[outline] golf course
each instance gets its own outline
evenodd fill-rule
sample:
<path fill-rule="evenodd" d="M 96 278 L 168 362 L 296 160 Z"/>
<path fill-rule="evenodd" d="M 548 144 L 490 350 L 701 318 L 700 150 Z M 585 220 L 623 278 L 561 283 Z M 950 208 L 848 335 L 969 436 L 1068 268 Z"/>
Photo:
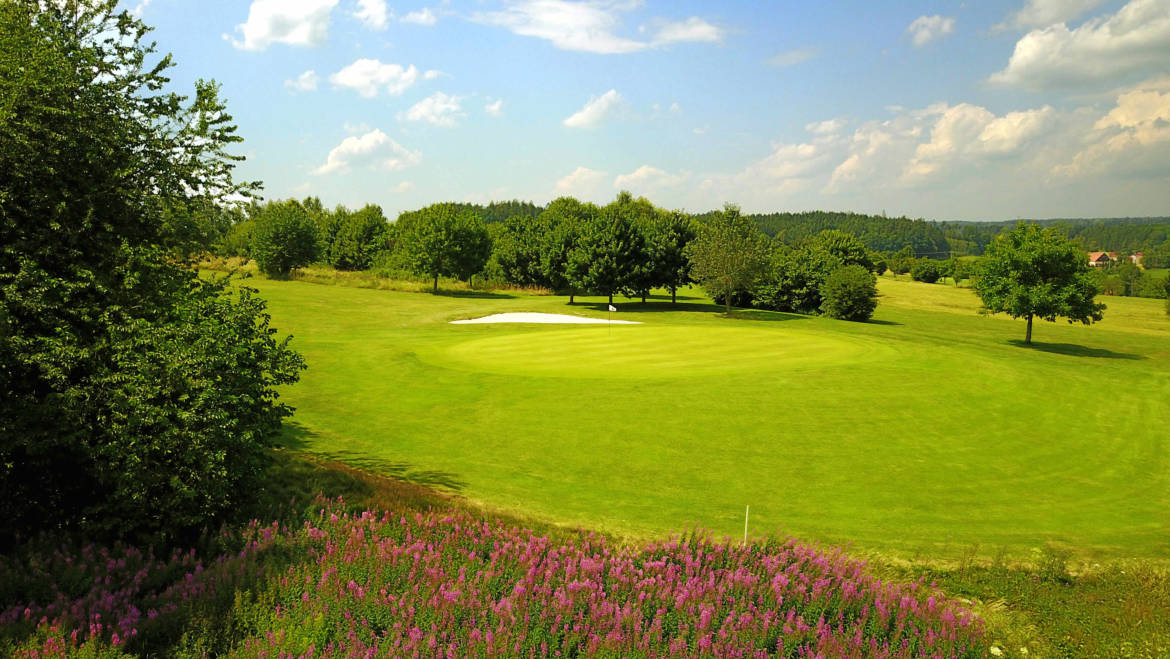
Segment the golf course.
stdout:
<path fill-rule="evenodd" d="M 1088 558 L 1155 558 L 1170 552 L 1170 405 L 1170 325 L 1160 300 L 1108 297 L 1104 321 L 1090 326 L 1037 322 L 1032 346 L 1023 345 L 1024 322 L 979 313 L 978 299 L 969 289 L 899 280 L 879 277 L 880 303 L 872 321 L 863 323 L 742 309 L 729 318 L 696 288 L 684 291 L 674 306 L 668 296 L 652 296 L 647 304 L 619 299 L 613 318 L 639 322 L 625 325 L 450 324 L 497 313 L 538 312 L 608 318 L 606 299 L 513 293 L 461 291 L 438 295 L 261 279 L 247 280 L 268 302 L 273 322 L 310 364 L 300 384 L 281 393 L 296 411 L 282 441 L 286 446 L 445 489 L 486 508 L 561 526 L 596 529 L 631 538 L 656 538 L 697 527 L 740 538 L 747 506 L 749 535 L 787 535 L 897 557 L 946 560 L 970 552 L 1024 556 L 1044 546 L 1058 546 Z"/>

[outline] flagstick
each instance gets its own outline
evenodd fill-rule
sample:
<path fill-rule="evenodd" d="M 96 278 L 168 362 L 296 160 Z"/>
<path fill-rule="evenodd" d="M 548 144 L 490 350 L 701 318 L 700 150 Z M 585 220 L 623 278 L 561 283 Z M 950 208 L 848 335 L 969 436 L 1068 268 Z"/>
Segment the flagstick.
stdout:
<path fill-rule="evenodd" d="M 751 506 L 746 506 L 743 510 L 743 543 L 745 548 L 748 543 L 748 514 L 751 513 Z"/>

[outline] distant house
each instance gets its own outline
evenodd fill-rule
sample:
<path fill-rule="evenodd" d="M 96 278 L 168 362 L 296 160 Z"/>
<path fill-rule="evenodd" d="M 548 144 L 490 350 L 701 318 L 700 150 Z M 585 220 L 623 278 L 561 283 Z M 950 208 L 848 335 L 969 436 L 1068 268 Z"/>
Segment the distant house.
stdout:
<path fill-rule="evenodd" d="M 1142 259 L 1144 253 L 1140 251 L 1130 255 L 1129 258 L 1134 264 L 1140 266 Z"/>
<path fill-rule="evenodd" d="M 1116 258 L 1116 253 L 1104 252 L 1090 252 L 1088 256 L 1088 262 L 1089 266 L 1095 267 L 1108 264 L 1109 263 Z"/>

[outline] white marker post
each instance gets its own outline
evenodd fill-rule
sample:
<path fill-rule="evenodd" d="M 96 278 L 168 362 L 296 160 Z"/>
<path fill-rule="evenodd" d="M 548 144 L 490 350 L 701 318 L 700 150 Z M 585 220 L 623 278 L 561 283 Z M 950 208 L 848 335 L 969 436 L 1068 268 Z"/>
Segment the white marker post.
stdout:
<path fill-rule="evenodd" d="M 745 515 L 744 538 L 743 543 L 745 547 L 746 546 L 748 530 L 748 525 L 750 509 L 750 505 L 745 506 Z"/>
<path fill-rule="evenodd" d="M 612 336 L 612 313 L 617 309 L 610 303 L 608 306 L 609 317 L 608 315 L 608 332 L 609 336 Z"/>

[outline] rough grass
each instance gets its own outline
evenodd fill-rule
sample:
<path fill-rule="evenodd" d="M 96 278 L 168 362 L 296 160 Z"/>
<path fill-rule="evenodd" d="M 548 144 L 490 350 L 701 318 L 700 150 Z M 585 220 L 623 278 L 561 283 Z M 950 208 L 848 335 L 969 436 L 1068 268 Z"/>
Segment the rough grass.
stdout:
<path fill-rule="evenodd" d="M 744 505 L 752 505 L 751 532 L 777 532 L 910 558 L 950 558 L 977 544 L 987 552 L 1023 556 L 1053 542 L 1089 557 L 1158 557 L 1169 552 L 1170 463 L 1164 429 L 1170 421 L 1170 326 L 1157 300 L 1109 299 L 1105 322 L 1093 327 L 1040 323 L 1032 347 L 1022 347 L 1023 322 L 979 315 L 971 291 L 883 278 L 876 322 L 861 324 L 762 312 L 740 312 L 730 320 L 699 295 L 684 296 L 677 308 L 659 296 L 649 304 L 621 303 L 621 318 L 645 321 L 641 327 L 566 329 L 555 326 L 450 326 L 446 321 L 509 311 L 571 312 L 605 316 L 603 299 L 591 298 L 569 308 L 564 297 L 485 293 L 472 297 L 425 295 L 257 280 L 281 330 L 291 332 L 310 365 L 301 384 L 286 391 L 299 427 L 286 438 L 288 446 L 351 460 L 382 460 L 490 506 L 559 524 L 648 538 L 697 524 L 720 533 L 742 534 Z"/>

